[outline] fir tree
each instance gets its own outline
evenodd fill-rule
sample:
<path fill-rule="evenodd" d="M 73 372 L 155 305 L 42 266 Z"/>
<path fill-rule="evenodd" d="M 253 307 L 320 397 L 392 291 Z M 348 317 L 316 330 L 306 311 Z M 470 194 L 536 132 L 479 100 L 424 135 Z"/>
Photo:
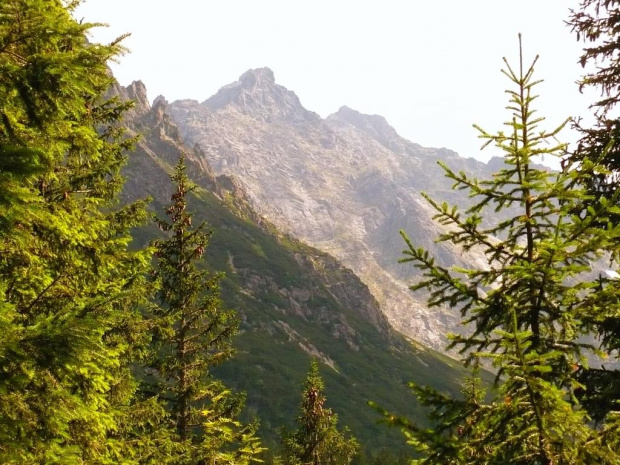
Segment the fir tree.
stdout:
<path fill-rule="evenodd" d="M 128 252 L 129 229 L 146 218 L 143 202 L 119 208 L 114 203 L 123 182 L 119 172 L 131 140 L 121 140 L 122 132 L 116 124 L 127 105 L 102 97 L 112 83 L 106 62 L 123 51 L 118 42 L 107 45 L 89 43 L 85 35 L 94 24 L 79 24 L 70 15 L 78 3 L 53 0 L 7 0 L 0 3 L 0 225 L 0 451 L 1 463 L 126 463 L 130 447 L 119 432 L 130 423 L 130 402 L 136 387 L 127 366 L 144 334 L 139 328 L 138 304 L 149 294 L 145 279 L 149 261 L 145 252 Z"/>
<path fill-rule="evenodd" d="M 507 63 L 504 72 L 515 88 L 509 91 L 512 117 L 507 131 L 491 134 L 479 128 L 482 137 L 504 152 L 505 167 L 489 180 L 479 181 L 443 167 L 456 188 L 466 190 L 478 201 L 463 214 L 457 208 L 426 198 L 437 211 L 436 220 L 448 227 L 438 241 L 449 241 L 467 250 L 475 248 L 487 255 L 487 269 L 447 269 L 437 265 L 428 252 L 417 247 L 402 233 L 407 245 L 403 262 L 412 263 L 423 272 L 423 278 L 412 289 L 430 289 L 429 306 L 446 304 L 461 309 L 465 324 L 472 325 L 473 333 L 467 336 L 454 336 L 451 345 L 459 347 L 467 363 L 489 360 L 497 371 L 496 386 L 489 403 L 470 389 L 463 400 L 452 399 L 430 389 L 413 387 L 422 403 L 431 407 L 437 426 L 429 431 L 405 419 L 385 413 L 389 421 L 403 427 L 411 443 L 424 456 L 417 463 L 432 464 L 558 464 L 619 463 L 619 433 L 616 415 L 607 416 L 600 429 L 593 428 L 588 415 L 574 394 L 583 388 L 576 378 L 580 369 L 587 369 L 586 346 L 579 338 L 588 330 L 582 324 L 583 317 L 600 314 L 606 306 L 617 311 L 618 293 L 614 282 L 591 278 L 592 264 L 609 252 L 616 256 L 619 227 L 608 219 L 616 212 L 617 191 L 611 198 L 592 199 L 584 189 L 581 177 L 597 169 L 596 163 L 584 157 L 582 164 L 587 170 L 575 169 L 568 162 L 560 173 L 552 173 L 533 164 L 537 156 L 564 156 L 565 145 L 556 142 L 556 135 L 564 125 L 552 131 L 540 130 L 539 125 L 544 119 L 535 115 L 533 89 L 538 82 L 533 76 L 534 66 L 524 67 L 521 54 L 517 71 Z M 511 208 L 515 215 L 490 227 L 482 227 L 482 216 L 487 207 L 499 211 Z"/>
<path fill-rule="evenodd" d="M 204 254 L 210 235 L 204 222 L 192 227 L 192 215 L 187 209 L 187 197 L 194 189 L 187 176 L 185 161 L 181 157 L 172 176 L 175 188 L 171 204 L 166 211 L 168 219 L 155 219 L 158 225 L 169 237 L 154 242 L 157 261 L 156 276 L 159 282 L 156 305 L 152 308 L 151 321 L 155 331 L 153 341 L 154 391 L 171 416 L 174 427 L 173 441 L 180 445 L 181 452 L 174 463 L 203 464 L 246 464 L 257 460 L 257 454 L 262 450 L 254 434 L 257 425 L 243 425 L 236 419 L 243 405 L 243 396 L 234 394 L 212 375 L 212 369 L 232 357 L 231 338 L 237 333 L 238 323 L 235 312 L 222 309 L 219 286 L 221 275 L 198 269 L 198 264 Z"/>
<path fill-rule="evenodd" d="M 340 433 L 337 428 L 337 416 L 329 409 L 324 406 L 326 398 L 323 393 L 324 386 L 323 381 L 319 374 L 317 361 L 313 360 L 303 388 L 301 410 L 300 414 L 297 418 L 298 429 L 293 432 L 284 432 L 282 442 L 283 449 L 281 462 L 285 465 L 345 465 L 351 463 L 359 448 L 357 441 L 350 437 L 347 429 Z"/>

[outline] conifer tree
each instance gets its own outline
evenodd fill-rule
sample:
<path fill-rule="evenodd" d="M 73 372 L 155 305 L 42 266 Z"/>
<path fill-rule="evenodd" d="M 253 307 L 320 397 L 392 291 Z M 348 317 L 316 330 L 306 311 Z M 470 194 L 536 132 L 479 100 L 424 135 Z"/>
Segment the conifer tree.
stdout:
<path fill-rule="evenodd" d="M 319 374 L 317 361 L 313 360 L 303 387 L 301 411 L 297 419 L 298 429 L 293 432 L 284 432 L 282 442 L 283 449 L 281 462 L 285 465 L 346 465 L 351 463 L 359 448 L 357 441 L 349 435 L 348 428 L 341 432 L 337 428 L 337 416 L 329 409 L 324 406 L 326 398 L 323 393 L 324 385 L 323 381 Z"/>
<path fill-rule="evenodd" d="M 137 329 L 140 319 L 137 308 L 149 293 L 145 278 L 149 263 L 145 252 L 128 252 L 129 228 L 146 218 L 143 202 L 119 208 L 114 201 L 123 183 L 119 171 L 132 140 L 122 140 L 117 123 L 127 105 L 102 97 L 112 83 L 106 62 L 123 51 L 118 42 L 107 45 L 89 43 L 85 35 L 94 25 L 77 23 L 70 15 L 79 2 L 62 2 L 58 0 L 7 0 L 0 3 L 0 203 L 0 463 L 128 463 L 128 446 L 120 432 L 130 419 L 129 404 L 136 387 L 127 365 L 143 333 Z"/>
<path fill-rule="evenodd" d="M 459 347 L 467 363 L 489 360 L 497 371 L 496 384 L 489 403 L 470 389 L 462 400 L 452 399 L 430 389 L 413 386 L 421 402 L 432 409 L 436 427 L 428 431 L 407 420 L 384 412 L 389 421 L 404 428 L 410 443 L 424 456 L 416 463 L 431 464 L 596 464 L 619 463 L 620 432 L 617 415 L 609 414 L 598 429 L 592 426 L 589 416 L 576 397 L 576 393 L 585 387 L 577 381 L 577 372 L 588 368 L 585 354 L 588 348 L 579 338 L 586 332 L 581 321 L 589 315 L 600 315 L 605 307 L 618 311 L 618 291 L 615 283 L 603 278 L 592 279 L 592 266 L 607 253 L 617 256 L 617 239 L 620 227 L 609 220 L 617 212 L 617 191 L 609 198 L 602 196 L 595 200 L 584 190 L 581 177 L 602 167 L 585 157 L 580 165 L 586 169 L 576 169 L 568 162 L 558 174 L 533 164 L 536 156 L 564 156 L 566 146 L 555 141 L 564 124 L 552 131 L 539 129 L 542 118 L 535 115 L 533 89 L 539 81 L 533 79 L 534 66 L 524 67 L 521 53 L 516 71 L 506 62 L 504 73 L 515 87 L 508 91 L 512 116 L 506 130 L 493 135 L 479 128 L 481 137 L 504 152 L 505 165 L 492 179 L 479 181 L 442 165 L 456 188 L 466 190 L 478 201 L 463 214 L 458 208 L 426 198 L 437 211 L 436 220 L 448 227 L 438 241 L 449 241 L 467 250 L 475 249 L 484 253 L 488 261 L 487 269 L 448 269 L 437 265 L 428 252 L 417 247 L 402 233 L 407 245 L 403 262 L 412 263 L 424 273 L 412 290 L 430 289 L 430 307 L 445 304 L 460 309 L 465 323 L 473 327 L 470 335 L 453 337 L 451 346 Z M 511 207 L 512 217 L 488 227 L 481 225 L 484 212 L 488 207 L 500 212 Z"/>
<path fill-rule="evenodd" d="M 154 242 L 157 261 L 156 276 L 159 282 L 156 305 L 152 307 L 151 322 L 154 328 L 152 367 L 155 369 L 153 390 L 170 414 L 175 430 L 172 439 L 180 448 L 174 463 L 201 464 L 245 464 L 258 460 L 257 456 L 262 450 L 255 435 L 256 425 L 243 425 L 236 419 L 243 405 L 243 396 L 234 394 L 212 375 L 212 369 L 232 357 L 231 338 L 237 333 L 238 321 L 234 311 L 224 310 L 220 297 L 219 283 L 222 276 L 198 268 L 199 262 L 203 257 L 211 232 L 206 230 L 206 222 L 192 227 L 192 214 L 187 209 L 187 197 L 195 188 L 187 177 L 185 160 L 181 157 L 171 178 L 174 184 L 172 202 L 166 211 L 167 219 L 156 219 L 158 226 L 168 237 Z"/>
<path fill-rule="evenodd" d="M 611 198 L 620 187 L 620 120 L 613 114 L 620 100 L 620 48 L 619 44 L 620 4 L 617 0 L 582 0 L 578 10 L 572 10 L 568 24 L 586 46 L 580 59 L 582 66 L 589 67 L 580 84 L 581 89 L 595 89 L 601 97 L 591 105 L 594 115 L 594 123 L 590 128 L 579 122 L 575 124 L 581 136 L 577 149 L 569 157 L 578 164 L 585 159 L 596 160 L 604 169 L 593 170 L 594 165 L 580 164 L 579 169 L 587 176 L 582 176 L 582 181 L 595 200 L 600 197 Z M 620 371 L 607 365 L 606 369 L 599 367 L 580 371 L 579 380 L 588 387 L 579 393 L 581 400 L 598 423 L 611 411 L 620 411 Z M 606 311 L 584 316 L 583 322 L 599 339 L 604 350 L 611 353 L 620 349 L 620 314 L 614 305 L 612 293 L 610 305 L 603 307 Z M 620 215 L 612 214 L 609 219 L 615 223 L 620 222 Z"/>
<path fill-rule="evenodd" d="M 591 105 L 596 120 L 592 128 L 577 124 L 577 128 L 582 136 L 577 149 L 571 156 L 576 162 L 584 157 L 599 161 L 607 170 L 591 174 L 586 180 L 592 193 L 609 196 L 620 184 L 620 150 L 618 141 L 620 133 L 620 122 L 613 116 L 612 111 L 620 101 L 620 76 L 619 67 L 620 61 L 618 41 L 618 27 L 620 23 L 620 3 L 616 0 L 582 0 L 578 9 L 572 10 L 568 23 L 576 34 L 578 39 L 584 42 L 585 47 L 579 61 L 583 67 L 590 67 L 579 83 L 581 89 L 594 89 L 602 96 Z"/>

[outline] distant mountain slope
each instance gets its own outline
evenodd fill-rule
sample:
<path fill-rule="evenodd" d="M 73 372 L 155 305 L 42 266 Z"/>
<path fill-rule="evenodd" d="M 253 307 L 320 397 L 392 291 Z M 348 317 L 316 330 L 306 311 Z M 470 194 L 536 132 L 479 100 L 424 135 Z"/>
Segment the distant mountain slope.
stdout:
<path fill-rule="evenodd" d="M 431 220 L 434 212 L 419 193 L 424 190 L 436 199 L 465 205 L 470 201 L 459 191 L 454 192 L 436 162 L 441 159 L 454 169 L 489 176 L 489 166 L 445 149 L 424 148 L 401 137 L 382 117 L 364 115 L 345 106 L 325 120 L 302 107 L 296 94 L 275 83 L 272 71 L 264 68 L 246 72 L 238 81 L 223 88 L 215 95 L 201 104 L 192 100 L 176 101 L 164 109 L 179 126 L 182 135 L 189 144 L 196 143 L 216 174 L 234 175 L 246 192 L 253 207 L 280 228 L 335 256 L 354 271 L 368 286 L 393 325 L 405 334 L 437 350 L 444 350 L 446 332 L 462 330 L 457 312 L 448 308 L 428 310 L 424 293 L 412 294 L 407 287 L 413 283 L 414 269 L 398 264 L 404 244 L 397 231 L 404 228 L 416 245 L 429 249 L 443 265 L 485 266 L 486 262 L 481 255 L 474 252 L 466 254 L 449 244 L 438 245 L 434 241 L 442 229 Z"/>
<path fill-rule="evenodd" d="M 196 216 L 195 221 L 206 219 L 215 232 L 205 255 L 211 269 L 226 272 L 223 288 L 223 297 L 227 305 L 237 310 L 242 320 L 241 333 L 236 340 L 238 353 L 233 361 L 224 365 L 219 372 L 230 385 L 247 392 L 247 412 L 262 418 L 261 434 L 269 440 L 276 440 L 278 427 L 293 422 L 299 405 L 301 388 L 312 355 L 321 360 L 329 404 L 339 415 L 341 423 L 349 426 L 360 440 L 371 448 L 398 448 L 404 445 L 400 432 L 376 425 L 378 416 L 365 404 L 368 399 L 412 417 L 422 418 L 420 409 L 406 387 L 407 380 L 432 385 L 446 392 L 456 392 L 462 372 L 459 364 L 430 350 L 411 344 L 391 328 L 369 290 L 352 272 L 330 256 L 281 233 L 252 210 L 243 191 L 231 177 L 213 175 L 201 147 L 189 148 L 183 145 L 179 132 L 166 113 L 166 102 L 160 98 L 150 108 L 144 86 L 138 82 L 128 87 L 115 89 L 123 98 L 134 99 L 139 103 L 129 114 L 126 122 L 131 131 L 143 135 L 125 170 L 127 181 L 124 195 L 128 200 L 151 195 L 155 209 L 161 211 L 168 202 L 173 189 L 168 176 L 181 153 L 185 154 L 190 166 L 190 174 L 200 187 L 190 205 Z M 143 244 L 159 233 L 152 227 L 135 232 L 137 244 Z"/>

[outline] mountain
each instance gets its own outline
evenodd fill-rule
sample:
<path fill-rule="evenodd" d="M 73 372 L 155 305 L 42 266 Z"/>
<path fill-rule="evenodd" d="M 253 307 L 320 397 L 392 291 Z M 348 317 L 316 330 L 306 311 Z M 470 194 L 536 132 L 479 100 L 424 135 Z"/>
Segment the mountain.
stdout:
<path fill-rule="evenodd" d="M 356 273 L 369 288 L 391 323 L 404 334 L 436 350 L 444 350 L 447 332 L 462 332 L 458 311 L 445 308 L 428 310 L 424 293 L 413 294 L 408 288 L 415 280 L 416 270 L 398 263 L 404 246 L 399 230 L 405 230 L 414 243 L 427 249 L 445 266 L 486 266 L 486 259 L 475 250 L 465 254 L 450 244 L 437 244 L 434 239 L 443 231 L 432 219 L 434 211 L 420 195 L 423 190 L 436 199 L 467 206 L 469 200 L 458 191 L 453 191 L 437 162 L 442 160 L 455 171 L 463 170 L 478 176 L 490 176 L 491 166 L 461 156 L 447 149 L 424 148 L 399 136 L 383 117 L 362 114 L 345 106 L 325 120 L 304 108 L 295 94 L 276 83 L 271 69 L 264 68 L 248 71 L 237 81 L 222 88 L 216 95 L 201 103 L 194 100 L 176 101 L 167 106 L 166 111 L 177 125 L 184 140 L 199 147 L 204 158 L 216 174 L 233 176 L 244 189 L 253 208 L 280 229 L 337 258 Z"/>
<path fill-rule="evenodd" d="M 205 255 L 210 269 L 227 273 L 222 285 L 222 296 L 227 306 L 237 310 L 241 321 L 241 332 L 235 340 L 237 355 L 217 371 L 229 386 L 247 392 L 247 415 L 261 418 L 261 434 L 269 443 L 277 440 L 278 427 L 291 424 L 297 414 L 303 382 L 312 356 L 321 360 L 321 374 L 325 378 L 328 403 L 338 414 L 340 424 L 349 426 L 360 441 L 371 449 L 387 448 L 395 450 L 404 446 L 400 432 L 375 424 L 379 416 L 365 404 L 371 399 L 388 409 L 422 419 L 422 410 L 406 387 L 408 380 L 434 386 L 443 392 L 457 393 L 463 372 L 459 364 L 448 358 L 411 342 L 392 329 L 375 298 L 354 273 L 329 255 L 284 234 L 253 210 L 250 199 L 236 178 L 215 174 L 207 160 L 207 155 L 200 145 L 186 146 L 177 127 L 168 114 L 169 104 L 159 96 L 150 107 L 143 83 L 135 82 L 126 88 L 116 87 L 115 94 L 138 102 L 124 120 L 131 133 L 142 135 L 125 168 L 126 185 L 123 195 L 126 200 L 151 196 L 153 208 L 161 214 L 173 193 L 169 176 L 181 153 L 185 155 L 189 174 L 199 186 L 189 203 L 197 221 L 206 219 L 215 232 Z M 289 112 L 300 112 L 291 93 L 279 92 L 282 99 L 292 104 L 282 113 L 264 113 L 266 119 L 292 118 L 300 124 L 307 124 Z M 160 233 L 152 226 L 135 231 L 135 246 L 143 246 Z M 245 89 L 227 89 L 229 98 L 249 102 Z M 307 113 L 311 121 L 319 119 Z"/>

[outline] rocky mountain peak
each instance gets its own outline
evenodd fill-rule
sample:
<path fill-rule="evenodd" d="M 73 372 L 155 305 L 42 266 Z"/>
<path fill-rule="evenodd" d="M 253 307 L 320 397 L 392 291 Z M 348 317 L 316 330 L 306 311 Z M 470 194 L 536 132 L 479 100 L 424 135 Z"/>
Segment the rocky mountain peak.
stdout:
<path fill-rule="evenodd" d="M 151 107 L 147 97 L 146 87 L 142 81 L 135 81 L 126 87 L 121 86 L 118 82 L 115 81 L 108 90 L 105 96 L 107 98 L 118 97 L 123 101 L 134 101 L 134 106 L 125 113 L 124 118 L 135 118 L 140 117 L 146 114 L 150 111 Z"/>
<path fill-rule="evenodd" d="M 252 88 L 256 86 L 268 87 L 276 85 L 275 82 L 275 77 L 273 71 L 267 67 L 262 67 L 264 68 L 251 69 L 247 71 L 239 78 L 239 82 L 240 82 L 247 88 Z"/>
<path fill-rule="evenodd" d="M 158 95 L 153 102 L 153 108 L 160 106 L 166 107 L 169 103 L 166 98 L 162 95 Z"/>
<path fill-rule="evenodd" d="M 325 121 L 302 107 L 296 95 L 277 83 L 269 69 L 249 70 L 235 82 L 224 87 L 213 97 L 200 105 L 187 101 L 171 103 L 166 111 L 178 125 L 186 143 L 198 144 L 216 175 L 233 176 L 242 185 L 251 205 L 262 215 L 284 231 L 336 256 L 357 273 L 368 286 L 392 323 L 407 335 L 435 348 L 444 349 L 446 332 L 460 331 L 458 312 L 445 308 L 428 310 L 424 295 L 411 293 L 408 288 L 416 271 L 399 264 L 403 244 L 398 232 L 402 228 L 414 238 L 416 245 L 430 249 L 443 266 L 476 266 L 481 258 L 475 253 L 464 255 L 451 244 L 436 244 L 434 238 L 444 231 L 431 220 L 435 212 L 421 196 L 419 191 L 425 191 L 435 198 L 458 204 L 463 202 L 462 196 L 453 193 L 436 160 L 447 159 L 455 170 L 465 169 L 474 176 L 487 166 L 473 160 L 466 160 L 447 150 L 424 148 L 404 138 L 381 116 L 364 114 L 344 106 Z"/>
<path fill-rule="evenodd" d="M 231 107 L 253 116 L 260 120 L 269 122 L 280 121 L 296 124 L 308 121 L 313 121 L 321 119 L 318 115 L 305 109 L 295 93 L 276 83 L 274 74 L 271 69 L 265 67 L 246 71 L 237 81 L 223 87 L 213 96 L 205 101 L 202 105 L 213 112 Z"/>
<path fill-rule="evenodd" d="M 135 105 L 134 110 L 136 113 L 141 115 L 144 114 L 150 110 L 150 104 L 147 97 L 147 92 L 145 84 L 139 80 L 138 81 L 134 81 L 128 86 L 124 89 L 126 90 L 128 99 L 136 102 Z"/>

